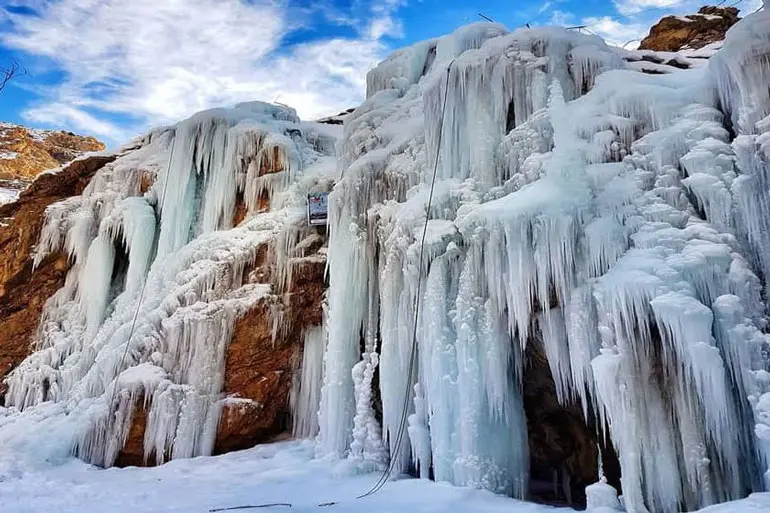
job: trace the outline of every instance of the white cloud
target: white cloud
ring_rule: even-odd
[[[572,13],[559,10],[554,10],[552,14],[551,18],[548,24],[556,26],[566,26],[573,25],[575,21],[576,17]]]
[[[606,16],[602,17],[591,17],[583,19],[583,24],[587,25],[590,31],[600,36],[610,44],[631,48],[638,45],[638,41],[645,37],[649,31],[649,24],[632,22],[628,23],[623,23],[611,17]],[[633,42],[637,42],[632,45]]]
[[[685,0],[622,0],[614,2],[617,9],[620,13],[626,15],[639,13],[645,11],[656,9],[662,9],[675,8],[689,2]]]
[[[552,7],[554,2],[550,0],[547,0],[538,8],[537,13],[538,15],[542,14],[548,10]]]
[[[401,0],[387,0],[370,8],[368,19],[358,20],[361,35],[355,39],[315,40],[280,50],[281,40],[297,27],[297,16],[287,7],[265,0],[65,0],[44,4],[35,0],[23,3],[39,12],[37,16],[4,13],[12,28],[0,36],[2,44],[50,60],[66,77],[43,102],[24,113],[28,119],[85,131],[116,141],[124,136],[125,128],[113,125],[100,112],[135,118],[138,131],[150,125],[173,122],[202,109],[256,99],[271,101],[280,95],[282,102],[292,105],[306,119],[337,112],[353,105],[363,97],[366,71],[385,55],[385,47],[380,37],[398,35],[401,29],[393,14]]]
[[[69,104],[55,103],[48,103],[43,105],[29,109],[24,112],[24,118],[31,122],[64,127],[87,127],[88,131],[115,141],[125,141],[131,134],[111,123],[100,120],[88,113]]]

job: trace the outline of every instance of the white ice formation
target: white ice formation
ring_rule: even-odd
[[[623,501],[628,511],[674,512],[741,497],[770,485],[770,340],[765,333],[770,251],[770,12],[763,11],[740,22],[708,64],[664,75],[641,73],[627,62],[636,58],[595,38],[553,28],[508,30],[490,22],[464,27],[453,34],[399,51],[368,74],[368,100],[347,118],[338,150],[340,176],[330,199],[328,340],[319,416],[319,452],[340,456],[361,452],[360,417],[370,402],[371,391],[361,387],[361,365],[378,366],[383,428],[367,431],[386,443],[397,472],[413,468],[438,480],[524,497],[529,462],[522,400],[523,354],[527,343],[543,343],[561,402],[577,402],[605,428],[620,458]],[[405,442],[397,444],[406,396],[408,418]],[[438,178],[425,221],[435,160]],[[420,306],[414,350],[412,332],[415,306]],[[422,231],[426,229],[425,260],[419,269]],[[379,443],[373,443],[373,459],[379,458]]]
[[[0,417],[0,443],[13,428],[44,425],[88,460],[109,465],[123,442],[135,399],[141,396],[150,412],[145,447],[159,459],[204,454],[211,448],[222,378],[222,356],[235,316],[270,291],[265,285],[244,284],[243,275],[260,244],[280,238],[279,249],[299,240],[303,191],[338,180],[330,197],[328,325],[306,333],[302,372],[293,394],[295,436],[317,436],[318,455],[347,458],[364,468],[381,468],[390,457],[396,473],[412,469],[422,476],[522,497],[527,494],[529,455],[522,389],[526,345],[543,344],[560,402],[578,404],[612,442],[620,460],[623,505],[630,512],[690,510],[770,487],[770,338],[766,335],[770,266],[770,14],[765,9],[735,25],[721,49],[687,56],[667,55],[655,69],[638,65],[650,56],[609,47],[601,39],[554,28],[521,29],[511,33],[497,23],[476,24],[398,52],[369,73],[367,101],[344,119],[344,135],[337,145],[337,169],[327,172],[332,140],[316,125],[301,124],[290,110],[257,104],[203,113],[172,128],[153,132],[139,147],[100,171],[83,195],[51,206],[37,258],[63,247],[75,263],[65,286],[46,306],[37,349],[10,377],[9,402],[24,412]],[[602,481],[587,491],[590,505],[615,510],[621,503]],[[235,229],[230,227],[237,195],[242,194],[252,215]],[[122,359],[138,298],[147,287],[126,359]],[[139,188],[144,173],[159,177],[147,192]],[[263,193],[269,194],[271,211],[258,214]],[[412,335],[415,307],[420,306],[414,346]],[[282,172],[264,174],[278,159]]]
[[[301,123],[292,109],[257,102],[203,112],[172,127],[155,130],[121,153],[118,159],[99,170],[82,194],[49,206],[35,260],[36,266],[52,251],[65,251],[73,262],[65,284],[45,305],[34,352],[9,376],[5,415],[0,420],[0,445],[37,437],[43,459],[74,454],[96,464],[111,466],[125,441],[137,401],[142,401],[148,417],[144,440],[145,458],[165,459],[211,454],[221,406],[226,353],[236,318],[268,295],[282,292],[265,283],[255,283],[248,276],[261,245],[272,244],[278,285],[288,282],[287,250],[306,233],[305,210],[306,193],[330,187],[335,172],[334,145],[338,129],[327,125]],[[233,228],[234,212],[238,200],[246,204],[246,219]],[[46,438],[41,434],[50,429],[57,434]]]

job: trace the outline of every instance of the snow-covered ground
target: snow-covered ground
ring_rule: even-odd
[[[0,187],[0,205],[14,201],[18,195],[19,191],[14,190]]]
[[[78,460],[44,470],[14,475],[0,475],[0,513],[89,512],[110,513],[126,512],[137,513],[205,513],[217,509],[280,503],[292,505],[233,511],[294,512],[315,511],[339,513],[384,513],[389,512],[429,513],[524,513],[569,512],[573,510],[522,502],[487,492],[416,479],[403,479],[390,482],[378,493],[362,499],[355,499],[377,482],[378,474],[354,474],[350,469],[327,460],[313,460],[314,448],[312,442],[283,442],[221,456],[176,460],[156,468],[97,469]],[[770,494],[756,494],[745,500],[705,509],[703,513],[757,513],[770,511]]]
[[[462,488],[420,480],[407,479],[389,483],[378,493],[363,499],[356,499],[377,481],[379,474],[358,475],[329,461],[313,460],[314,449],[312,442],[283,442],[221,456],[176,460],[156,468],[97,469],[78,460],[40,472],[27,473],[14,477],[0,477],[0,511],[11,513],[64,512],[71,513],[88,512],[113,513],[129,511],[133,513],[207,512],[213,509],[274,503],[291,503],[291,511],[378,512],[496,512],[535,513],[557,510],[549,507],[520,502],[488,492]],[[285,505],[258,509],[267,512],[289,510]],[[318,506],[330,502],[337,503],[329,506]]]

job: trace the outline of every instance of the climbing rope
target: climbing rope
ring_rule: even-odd
[[[251,509],[255,509],[273,507],[285,507],[292,508],[292,505],[289,503],[266,503],[268,504],[252,505],[247,505],[241,506],[220,508],[210,509],[209,512],[214,513],[226,511],[242,510]]]
[[[118,369],[122,369],[129,349],[131,340],[134,334],[138,317],[144,298],[148,278],[146,276],[141,288],[138,303],[132,321],[125,349],[120,360]],[[163,187],[160,207],[161,217],[165,204],[168,184],[170,181],[169,177],[171,164],[174,152],[176,140],[176,133],[175,131],[166,172],[165,182]],[[115,377],[115,382],[108,406],[111,409],[114,403],[117,391],[119,374]]]
[[[401,419],[389,465],[372,488],[356,498],[360,499],[372,495],[382,489],[394,470],[396,460],[395,455],[399,454],[404,435],[408,417],[409,401],[411,393],[411,379],[414,371],[417,349],[417,331],[419,316],[419,310],[422,281],[422,272],[424,257],[424,249],[431,207],[433,199],[441,148],[445,113],[447,102],[449,83],[454,58],[448,66],[442,109],[441,123],[437,141],[436,157],[434,163],[429,196],[426,208],[426,215],[420,245],[417,285],[417,290],[415,301],[411,347],[408,372],[406,376],[406,386]]]
[[[395,467],[395,460],[393,456],[399,453],[403,440],[407,422],[411,387],[411,378],[414,371],[417,351],[417,327],[419,319],[419,303],[422,286],[422,270],[424,259],[424,249],[431,209],[435,188],[439,158],[442,141],[445,112],[447,103],[449,83],[454,58],[448,65],[442,109],[441,124],[437,141],[436,157],[433,169],[429,195],[426,210],[426,216],[420,243],[419,261],[417,285],[417,292],[415,301],[409,368],[406,378],[405,392],[401,417],[390,462],[377,481],[368,491],[356,497],[355,501],[375,494],[383,488],[392,474]],[[210,513],[234,510],[253,509],[277,506],[292,508],[290,503],[269,503],[260,505],[240,506],[227,508],[209,509]],[[337,502],[318,503],[316,507],[326,507],[336,505]]]

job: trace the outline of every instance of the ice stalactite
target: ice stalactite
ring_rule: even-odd
[[[334,128],[299,121],[292,109],[257,102],[200,113],[177,125],[152,132],[97,173],[82,195],[50,206],[34,261],[39,262],[50,252],[66,250],[73,264],[65,284],[45,306],[35,351],[8,378],[7,404],[30,416],[47,400],[63,404],[66,430],[59,434],[62,452],[72,451],[89,462],[111,466],[124,444],[136,406],[146,409],[145,458],[157,461],[210,454],[214,444],[222,398],[226,351],[237,319],[256,304],[287,287],[291,250],[308,232],[305,219],[306,193],[329,187],[333,172],[333,156],[316,150],[333,148]],[[323,335],[308,333],[307,390],[303,390],[304,408],[316,409],[318,398]],[[276,291],[269,283],[248,283],[248,274],[262,247],[274,247]],[[315,428],[315,416],[303,410],[299,429],[308,436]],[[246,219],[232,229],[236,203],[240,195],[246,208]],[[155,179],[149,189],[141,189],[148,177]],[[271,175],[281,177],[267,186],[263,184]]]
[[[382,399],[382,429],[396,472],[416,467],[421,476],[516,495],[526,495],[528,455],[526,421],[522,405],[523,354],[527,344],[542,342],[561,403],[578,402],[613,444],[620,460],[624,505],[629,512],[688,510],[739,497],[763,487],[760,476],[766,470],[768,342],[761,276],[765,276],[767,235],[760,215],[767,203],[767,141],[763,138],[770,101],[757,87],[767,69],[766,21],[764,12],[738,24],[710,66],[655,77],[624,68],[623,53],[594,38],[556,29],[524,29],[508,34],[489,24],[466,27],[452,35],[401,51],[370,73],[368,100],[349,118],[340,145],[340,180],[335,189],[330,246],[330,315],[319,441],[323,453],[357,452],[361,421],[354,421],[364,370],[372,361],[368,344],[372,318],[379,319],[379,389]],[[438,182],[427,222],[426,261],[417,268],[432,166],[438,154]],[[419,304],[416,369],[408,373],[415,303]],[[393,440],[403,419],[405,390],[409,441],[396,450]],[[759,36],[744,45],[743,68],[729,72],[746,34]],[[617,500],[595,487],[596,501],[617,504]],[[418,298],[415,283],[420,275],[425,283]]]
[[[378,334],[378,323],[377,310],[373,304],[379,299],[376,289],[371,289],[371,283],[368,295],[368,317],[364,339],[364,347],[361,360],[352,368],[352,376],[354,384],[355,406],[355,413],[353,420],[352,440],[350,449],[350,458],[356,461],[363,461],[375,468],[387,463],[387,454],[382,441],[381,428],[375,416],[373,401],[373,390],[374,376],[379,364],[379,356],[377,352]]]
[[[326,341],[326,332],[325,327],[319,326],[308,331],[305,336],[305,341],[299,379],[293,394],[293,435],[298,438],[312,438],[318,434],[318,409],[320,405],[320,393],[323,376],[323,357]]]

